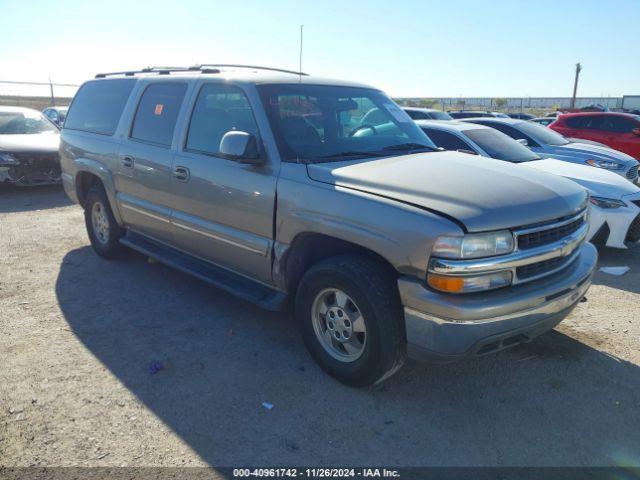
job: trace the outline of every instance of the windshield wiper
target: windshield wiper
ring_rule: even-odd
[[[425,149],[429,151],[437,151],[437,148],[422,144],[418,143],[412,143],[408,142],[410,143],[405,143],[384,147],[380,150],[387,151],[403,151],[420,150]]]
[[[385,155],[375,151],[357,151],[348,151],[340,152],[328,155],[314,157],[314,159],[329,159],[345,157],[376,157],[385,156]]]

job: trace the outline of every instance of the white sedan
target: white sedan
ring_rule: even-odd
[[[593,243],[616,248],[627,248],[626,243],[640,241],[640,188],[619,175],[608,171],[587,166],[549,158],[543,159],[519,142],[497,130],[481,125],[454,121],[444,122],[423,120],[416,122],[436,145],[447,150],[455,150],[521,164],[526,168],[531,168],[562,176],[576,182],[588,190],[591,196],[591,217],[588,237]]]

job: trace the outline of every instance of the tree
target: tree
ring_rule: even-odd
[[[507,103],[507,100],[503,98],[495,98],[493,102],[497,109],[499,110],[505,107]]]

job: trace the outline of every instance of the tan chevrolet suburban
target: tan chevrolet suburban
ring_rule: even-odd
[[[490,159],[480,162],[465,153],[441,151],[390,98],[373,87],[274,69],[221,65],[203,65],[187,68],[156,68],[100,75],[82,85],[69,110],[62,132],[60,152],[66,193],[84,208],[88,235],[97,254],[115,259],[122,247],[132,248],[247,300],[274,310],[293,308],[304,342],[322,369],[348,385],[363,386],[385,379],[402,365],[406,356],[429,361],[448,361],[486,354],[528,341],[555,326],[574,308],[590,285],[597,257],[594,247],[584,241],[588,226],[588,196],[585,190],[569,180]]]

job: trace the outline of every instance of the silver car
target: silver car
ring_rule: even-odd
[[[454,120],[447,112],[430,108],[414,107],[403,107],[403,110],[414,120]]]
[[[606,147],[602,147],[577,141],[570,141],[556,132],[537,123],[514,119],[492,118],[471,118],[464,121],[492,127],[525,144],[533,151],[544,158],[549,157],[569,162],[588,165],[594,167],[609,170],[626,178],[634,183],[638,181],[638,162],[632,157],[622,152]]]
[[[399,369],[407,355],[422,360],[449,361],[486,354],[528,341],[554,327],[576,306],[590,285],[597,258],[595,248],[584,240],[588,229],[587,192],[569,180],[489,159],[481,165],[469,154],[439,151],[404,111],[380,90],[364,85],[254,67],[204,65],[187,68],[160,68],[101,75],[83,85],[75,96],[63,128],[61,146],[63,183],[68,196],[84,208],[87,231],[94,250],[104,258],[115,258],[125,245],[268,309],[286,311],[291,305],[305,344],[322,369],[348,385],[362,386],[383,380]]]

